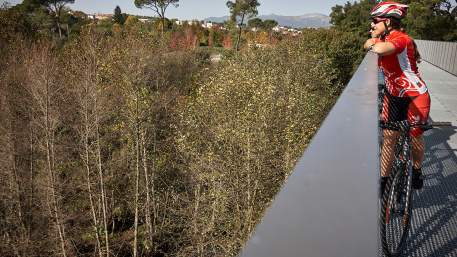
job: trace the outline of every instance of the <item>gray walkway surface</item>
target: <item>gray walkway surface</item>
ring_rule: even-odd
[[[404,256],[423,257],[457,257],[457,77],[450,74],[428,63],[424,62],[419,65],[420,73],[431,91],[432,104],[430,116],[434,122],[451,122],[452,126],[436,128],[425,133],[426,149],[426,154],[423,171],[425,175],[424,188],[414,194],[412,226],[408,240]]]

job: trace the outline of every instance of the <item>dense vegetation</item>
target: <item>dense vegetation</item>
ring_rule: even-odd
[[[31,41],[11,32],[2,51],[0,129],[2,148],[0,155],[1,168],[0,229],[3,240],[0,246],[2,256],[77,256],[107,255],[130,256],[136,251],[137,256],[227,256],[236,255],[268,204],[281,185],[335,100],[356,64],[358,45],[348,35],[331,30],[306,30],[302,37],[284,41],[273,48],[244,50],[236,54],[229,54],[218,64],[210,65],[207,52],[200,50],[176,50],[159,33],[149,32],[140,25],[120,26],[108,34],[96,23],[82,26],[80,35],[62,44],[42,37]]]
[[[407,4],[409,7],[407,17],[403,23],[409,35],[416,39],[445,41],[457,41],[457,1],[443,0],[422,0],[418,1],[404,0],[399,0],[395,2]],[[331,19],[331,23],[339,30],[355,32],[364,37],[368,37],[369,26],[368,19],[370,11],[378,1],[374,0],[364,0],[356,2],[347,2],[344,6],[338,5],[332,8]]]
[[[62,12],[58,22],[49,10],[31,0],[12,8],[7,6],[0,8],[0,114],[0,206],[0,256],[233,256],[237,254],[331,107],[363,56],[360,47],[364,39],[357,31],[345,31],[343,19],[335,26],[340,29],[304,29],[299,37],[271,38],[271,25],[258,34],[264,37],[262,43],[276,43],[260,49],[246,47],[252,32],[242,31],[241,52],[225,50],[223,61],[211,64],[208,50],[197,46],[232,46],[232,38],[239,30],[230,31],[202,30],[199,26],[189,25],[178,27],[164,18],[157,23],[143,24],[134,16],[125,15],[116,7],[114,20],[93,22],[79,12]]]

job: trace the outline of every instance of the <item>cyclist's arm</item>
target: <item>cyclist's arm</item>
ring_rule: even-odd
[[[396,48],[394,44],[390,42],[379,42],[374,44],[371,50],[381,56],[389,55],[395,52],[396,50]]]
[[[371,38],[366,41],[364,45],[364,49],[369,50],[381,56],[386,55],[392,54],[393,53],[397,50],[394,44],[390,42],[384,42],[382,41],[378,38]]]

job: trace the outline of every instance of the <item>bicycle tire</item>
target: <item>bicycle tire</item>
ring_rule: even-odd
[[[411,219],[412,207],[412,180],[411,171],[406,172],[407,164],[399,164],[393,169],[387,183],[386,188],[383,194],[381,210],[381,226],[380,230],[383,253],[388,257],[396,257],[401,254],[409,231]]]

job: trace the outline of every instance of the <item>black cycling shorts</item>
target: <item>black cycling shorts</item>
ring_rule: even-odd
[[[407,120],[411,123],[421,123],[425,124],[428,119],[430,108],[430,97],[428,92],[417,96],[411,97],[397,97],[390,94],[387,91],[384,97],[383,108],[381,118],[382,121],[391,122],[395,122],[400,121]],[[416,137],[422,135],[423,131],[421,128],[416,127],[411,129],[410,134],[412,137]]]

